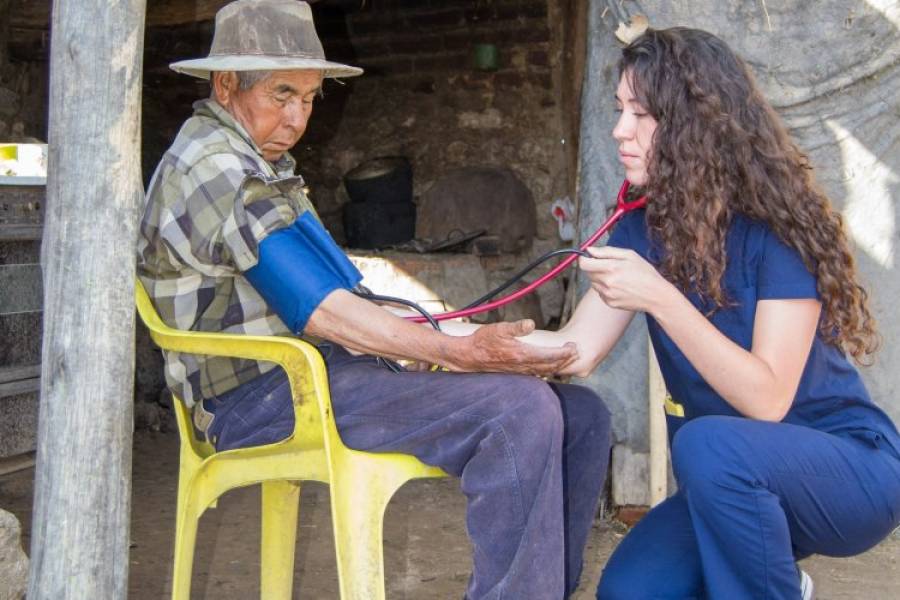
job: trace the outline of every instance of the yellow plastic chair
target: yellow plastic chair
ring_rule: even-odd
[[[199,518],[226,490],[262,483],[261,572],[260,597],[266,600],[291,599],[300,481],[307,480],[326,482],[330,487],[332,517],[341,599],[378,600],[385,599],[382,535],[383,514],[391,497],[406,481],[418,478],[437,478],[447,476],[441,469],[427,466],[410,455],[357,452],[344,446],[334,424],[325,365],[317,349],[302,340],[285,337],[238,335],[175,330],[162,323],[140,281],[136,282],[136,309],[156,343],[165,350],[206,355],[229,356],[278,363],[288,375],[294,400],[295,430],[289,439],[270,445],[218,452],[209,444],[195,439],[190,413],[180,399],[173,401],[181,440],[172,594],[174,600],[189,600],[194,549]]]

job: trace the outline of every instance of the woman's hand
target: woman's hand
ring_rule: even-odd
[[[639,311],[654,314],[655,310],[676,288],[664,279],[654,267],[634,251],[608,246],[598,248],[590,246],[587,250],[594,258],[579,258],[579,267],[590,280],[592,288],[597,292],[607,305],[613,308],[631,311]]]

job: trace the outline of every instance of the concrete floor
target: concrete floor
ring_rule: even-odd
[[[390,506],[385,519],[387,595],[390,600],[442,600],[462,597],[470,569],[469,548],[464,525],[464,499],[454,480],[415,481],[402,488]],[[175,434],[138,432],[135,436],[133,477],[134,497],[129,597],[135,600],[155,600],[169,596],[177,475],[178,440]],[[201,520],[193,578],[193,598],[242,599],[258,597],[259,492],[255,487],[231,492],[221,499],[218,509],[208,511]],[[900,598],[900,536],[896,535],[861,556],[845,559],[817,557],[804,561],[804,568],[815,578],[818,599]],[[327,487],[309,483],[302,492],[295,575],[295,598],[322,600],[337,598],[337,584],[329,515]],[[586,551],[585,577],[573,600],[592,600],[601,567],[626,531],[620,524],[596,521]],[[28,549],[33,469],[0,478],[0,506],[18,516],[26,533],[23,545]]]

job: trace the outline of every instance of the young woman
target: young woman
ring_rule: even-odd
[[[801,575],[794,561],[814,553],[846,557],[874,546],[900,524],[900,437],[894,424],[871,400],[848,355],[860,363],[876,350],[877,335],[838,214],[814,182],[808,159],[792,142],[777,115],[758,90],[746,64],[719,39],[702,31],[679,28],[647,32],[623,50],[616,102],[621,114],[613,132],[628,181],[648,197],[647,208],[625,216],[605,246],[579,262],[593,287],[558,336],[578,343],[581,363],[572,369],[586,373],[605,357],[635,313],[643,312],[675,410],[668,420],[677,493],[651,511],[623,540],[605,568],[597,594],[600,599],[691,598],[801,598]]]

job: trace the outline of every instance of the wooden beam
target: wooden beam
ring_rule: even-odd
[[[147,0],[146,27],[153,27],[177,25],[213,19],[217,11],[232,0]],[[48,29],[50,18],[50,2],[46,0],[11,0],[10,23],[13,28],[26,29]]]
[[[0,458],[0,476],[4,476],[18,471],[33,467],[35,463],[34,452],[28,452],[26,453],[8,457]]]
[[[147,19],[147,27],[154,27],[178,25],[195,22],[214,19],[216,12],[232,0],[149,0]]]
[[[134,252],[139,206],[142,196],[140,169],[140,111],[145,0],[56,0],[53,9],[49,99],[49,165],[42,259],[44,270],[44,321],[38,439],[28,598],[36,600],[60,599],[126,599],[129,549],[134,362]]]
[[[11,27],[16,28],[39,29],[49,30],[50,0],[10,0],[9,5],[9,22]]]
[[[9,382],[0,383],[0,399],[39,391],[40,384],[39,379],[35,378]]]
[[[41,265],[36,263],[16,263],[14,264],[0,265],[0,315],[11,315],[41,311],[42,303],[42,278]],[[1,233],[4,226],[0,226]]]
[[[18,381],[40,377],[40,364],[37,365],[25,365],[4,367],[0,367],[0,384],[5,383]]]
[[[30,62],[45,62],[49,56],[49,28],[34,28],[10,27],[8,42],[8,54],[14,60]]]

